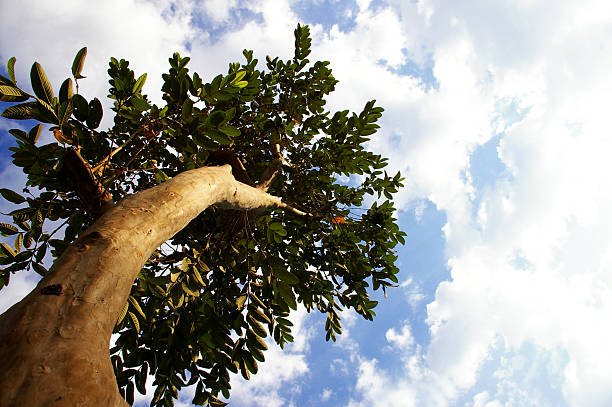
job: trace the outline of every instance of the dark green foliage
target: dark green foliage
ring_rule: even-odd
[[[152,405],[172,405],[181,387],[196,384],[195,405],[224,405],[218,398],[229,397],[229,372],[238,373],[248,379],[264,360],[268,334],[282,347],[293,340],[289,313],[301,304],[309,311],[316,310],[327,315],[326,338],[335,340],[342,328],[338,311],[350,307],[370,321],[375,314],[370,292],[397,284],[394,248],[404,238],[395,221],[391,198],[401,185],[401,175],[390,176],[383,170],[388,160],[365,149],[364,145],[375,132],[383,109],[368,101],[361,113],[325,111],[325,98],[337,84],[326,62],[309,63],[310,41],[308,26],[298,26],[295,32],[295,56],[288,61],[267,57],[266,70],[259,71],[252,51],[243,51],[246,63],[230,63],[227,74],[216,76],[207,82],[187,69],[189,58],[172,55],[169,72],[163,75],[163,107],[152,104],[142,92],[147,75],[136,76],[125,60],[110,59],[110,97],[113,101],[114,125],[106,131],[96,130],[103,115],[100,101],[72,93],[72,80],[65,80],[57,100],[39,64],[32,68],[32,83],[38,100],[9,107],[2,115],[16,119],[34,118],[51,124],[59,143],[37,146],[40,125],[28,132],[12,130],[18,146],[12,148],[14,163],[28,175],[24,196],[3,188],[2,197],[22,206],[11,213],[14,225],[0,224],[0,231],[7,236],[16,236],[14,247],[4,244],[0,248],[0,285],[8,285],[10,273],[30,268],[44,276],[46,270],[40,263],[47,252],[56,257],[94,221],[63,168],[62,157],[69,147],[77,148],[114,201],[151,187],[191,168],[217,164],[215,154],[229,151],[241,161],[252,184],[267,180],[274,165],[279,170],[267,190],[294,207],[309,212],[312,216],[300,216],[280,210],[254,213],[208,209],[153,254],[140,272],[115,328],[119,336],[110,354],[122,395],[131,402],[135,390],[142,393],[147,375],[154,375],[156,388]],[[8,101],[25,93],[16,87],[11,68],[11,78],[1,78],[0,94]],[[86,48],[80,50],[71,68],[75,80],[81,77]],[[53,232],[44,228],[46,220],[60,221]],[[350,177],[349,184],[337,180],[344,176]],[[31,186],[43,192],[34,197]]]

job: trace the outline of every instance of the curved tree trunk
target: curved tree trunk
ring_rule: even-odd
[[[118,391],[109,355],[109,342],[116,320],[126,301],[133,283],[144,263],[156,248],[183,228],[197,215],[211,205],[247,210],[276,206],[289,208],[276,197],[234,180],[229,164],[221,167],[206,167],[185,172],[158,186],[131,196],[121,201],[109,210],[86,231],[84,235],[70,246],[32,292],[0,316],[0,406],[127,406]]]

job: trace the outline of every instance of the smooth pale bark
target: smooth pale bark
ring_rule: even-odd
[[[110,209],[83,234],[54,264],[50,271],[31,293],[0,316],[0,406],[127,406],[118,391],[109,356],[109,341],[118,316],[126,301],[133,283],[144,263],[156,248],[183,228],[211,204],[234,209],[250,210],[274,207],[282,207],[298,212],[282,203],[280,199],[235,180],[228,165],[220,167],[206,167],[186,172],[158,186],[126,198]]]

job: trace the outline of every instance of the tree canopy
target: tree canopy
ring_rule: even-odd
[[[22,192],[0,189],[3,198],[20,206],[9,214],[13,222],[0,224],[2,235],[14,237],[14,244],[0,244],[0,286],[8,287],[12,273],[30,269],[44,276],[47,271],[42,261],[49,252],[55,259],[113,204],[131,194],[146,190],[190,169],[230,163],[235,179],[281,198],[290,207],[246,212],[211,206],[155,251],[139,273],[114,329],[118,336],[110,352],[120,392],[131,404],[135,389],[144,394],[146,377],[153,374],[155,390],[152,406],[172,405],[182,387],[196,385],[195,404],[221,405],[230,395],[230,371],[249,378],[264,360],[268,334],[282,347],[293,339],[289,314],[299,306],[326,314],[325,337],[334,341],[341,330],[339,311],[349,307],[370,321],[375,315],[371,292],[397,284],[394,247],[404,239],[395,221],[392,197],[401,185],[401,175],[389,176],[384,170],[388,160],[368,150],[365,144],[376,132],[383,109],[368,101],[360,113],[326,110],[325,98],[337,85],[327,62],[309,62],[311,40],[307,25],[295,28],[295,53],[290,61],[267,57],[264,69],[260,70],[252,51],[243,50],[244,63],[230,63],[228,73],[208,80],[188,70],[189,59],[176,53],[169,59],[170,69],[163,77],[163,105],[158,106],[142,93],[147,74],[136,75],[124,59],[110,58],[108,98],[112,99],[113,123],[108,130],[99,130],[104,108],[98,97],[88,100],[77,86],[84,80],[85,47],[78,52],[72,65],[72,77],[62,82],[57,95],[38,62],[31,67],[31,92],[18,85],[14,72],[15,58],[8,60],[8,78],[0,75],[0,101],[13,103],[1,115],[9,119],[38,121],[29,131],[11,129],[17,144],[11,148],[14,165],[22,168],[28,179]],[[41,123],[48,123],[56,141],[40,146]]]

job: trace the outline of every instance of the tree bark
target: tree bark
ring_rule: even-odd
[[[205,167],[185,172],[158,186],[128,197],[112,207],[66,250],[32,292],[0,316],[0,406],[127,406],[118,391],[109,355],[109,343],[113,328],[130,292],[132,284],[143,265],[155,249],[183,228],[200,213],[211,205],[244,210],[281,207],[300,213],[286,205],[278,198],[237,181],[232,175],[230,165],[219,167]]]

